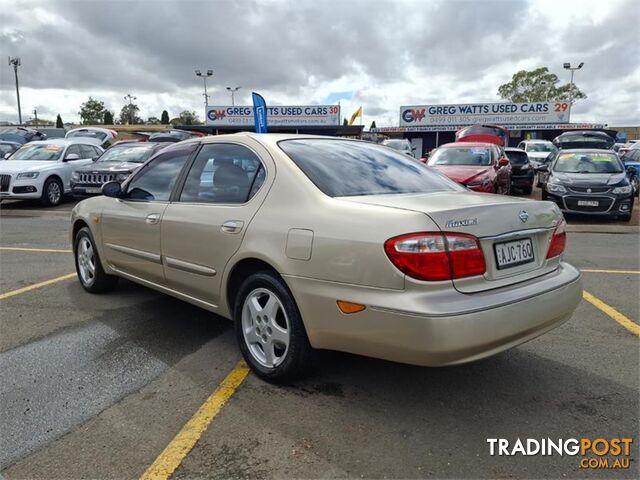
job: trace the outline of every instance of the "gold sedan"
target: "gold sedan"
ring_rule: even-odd
[[[240,350],[255,373],[270,382],[292,381],[308,368],[314,349],[333,349],[396,361],[429,366],[450,365],[476,360],[528,341],[568,320],[579,303],[582,291],[579,271],[561,260],[566,240],[563,217],[555,204],[470,191],[407,156],[385,147],[355,140],[313,136],[237,134],[194,139],[178,143],[160,151],[121,185],[114,181],[103,186],[103,196],[81,201],[72,212],[71,236],[79,280],[86,291],[95,293],[113,290],[120,276],[186,301],[234,321]]]

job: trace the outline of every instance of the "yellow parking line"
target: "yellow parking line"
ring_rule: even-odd
[[[240,361],[192,417],[184,426],[141,477],[141,480],[155,480],[168,479],[179,466],[183,460],[193,448],[214,418],[219,413],[226,402],[230,399],[249,373],[249,369],[244,361]]]
[[[640,275],[640,270],[618,270],[598,269],[582,269],[579,271],[587,273],[600,273],[621,274],[633,274]]]
[[[607,315],[613,319],[636,336],[640,336],[640,326],[615,309],[594,296],[587,291],[583,291],[583,298]]]
[[[3,293],[0,293],[0,300],[3,300],[7,298],[11,297],[34,290],[42,287],[60,282],[75,277],[77,273],[71,273],[64,275],[48,280],[21,288]]]

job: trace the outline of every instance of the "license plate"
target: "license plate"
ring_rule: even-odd
[[[87,187],[86,189],[86,193],[102,193],[102,191],[100,187]]]
[[[580,206],[584,206],[595,207],[599,206],[599,202],[598,201],[590,200],[578,200],[577,205]]]
[[[524,239],[500,243],[494,244],[494,248],[497,266],[498,269],[507,268],[532,262],[534,261],[534,254],[531,238]]]

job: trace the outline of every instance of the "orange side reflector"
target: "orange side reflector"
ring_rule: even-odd
[[[337,305],[341,312],[346,314],[350,314],[359,312],[364,310],[366,307],[365,305],[343,301],[338,300]]]

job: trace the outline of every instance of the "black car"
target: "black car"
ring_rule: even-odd
[[[94,163],[74,171],[70,181],[71,188],[73,195],[79,196],[101,195],[103,184],[112,181],[122,182],[156,152],[167,146],[167,143],[139,142],[124,142],[113,145],[102,154]]]
[[[35,129],[23,127],[13,127],[9,128],[6,128],[0,131],[0,140],[13,142],[21,144],[30,143],[28,142],[35,141],[45,140],[48,138],[46,134]]]
[[[0,159],[6,158],[22,146],[22,144],[16,142],[0,140]]]
[[[633,207],[634,193],[629,177],[635,173],[635,169],[626,170],[618,155],[611,150],[590,149],[560,150],[554,157],[550,164],[543,165],[537,169],[548,174],[542,194],[542,199],[554,201],[564,213],[597,215],[618,218],[625,221],[630,221]]]
[[[531,194],[533,188],[534,176],[535,175],[533,166],[530,161],[527,154],[524,150],[516,148],[505,148],[505,152],[511,164],[512,169],[511,178],[511,183],[512,189],[517,189],[521,191],[525,194]]]

